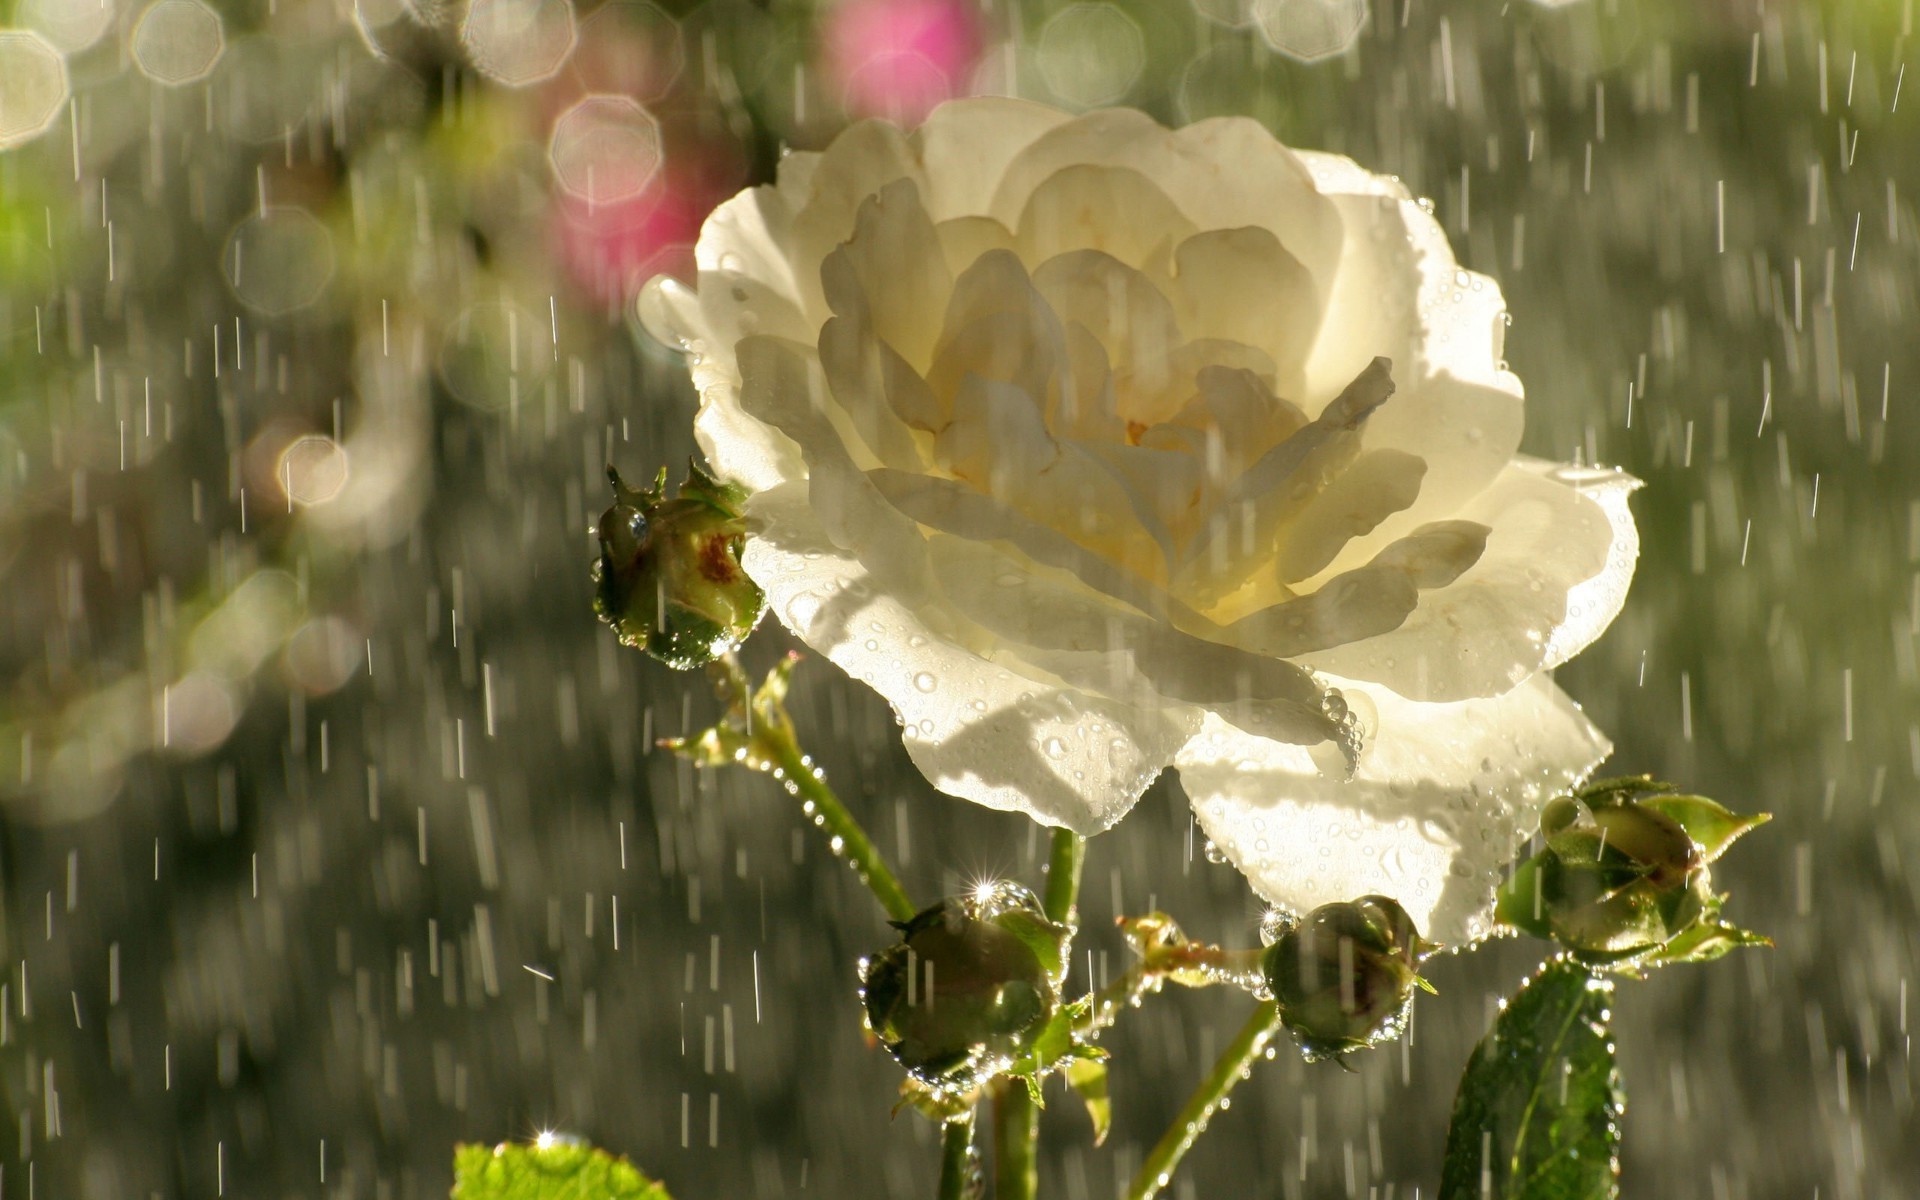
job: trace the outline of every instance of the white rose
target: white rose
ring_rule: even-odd
[[[1177,766],[1201,827],[1270,902],[1294,910],[1374,892],[1395,896],[1431,938],[1458,942],[1486,932],[1494,883],[1546,797],[1583,777],[1611,747],[1545,673],[1592,641],[1621,608],[1638,548],[1623,475],[1515,457],[1523,422],[1521,384],[1501,363],[1504,305],[1493,281],[1459,269],[1435,220],[1400,185],[1336,156],[1288,150],[1251,120],[1211,120],[1171,132],[1131,109],[1072,116],[1021,101],[950,102],[911,133],[875,121],[850,127],[825,152],[786,155],[774,185],[740,193],[709,217],[698,244],[698,290],[657,278],[640,301],[646,327],[688,352],[701,401],[696,434],[715,469],[754,490],[744,565],[793,633],[891,701],[915,763],[941,791],[1090,834],[1113,825],[1166,765]]]

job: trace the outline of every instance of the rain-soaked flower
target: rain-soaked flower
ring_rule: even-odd
[[[1417,972],[1420,958],[1429,949],[1404,909],[1390,898],[1376,895],[1317,907],[1273,942],[1262,958],[1262,970],[1286,1026],[1310,1056],[1321,1057],[1366,1048],[1399,1032],[1415,988],[1425,986]]]
[[[1174,132],[1129,109],[1070,115],[1022,101],[977,98],[944,104],[911,133],[878,121],[853,125],[823,152],[788,154],[775,184],[741,193],[710,216],[697,247],[698,289],[657,279],[640,299],[646,326],[688,353],[702,402],[695,430],[714,470],[751,490],[743,565],[793,632],[891,701],[916,764],[943,791],[1091,834],[1119,820],[1163,767],[1177,766],[1204,831],[1270,901],[1297,913],[1354,894],[1392,894],[1431,936],[1454,943],[1487,932],[1498,874],[1546,799],[1584,777],[1610,746],[1546,674],[1597,637],[1620,609],[1638,550],[1624,474],[1515,457],[1523,422],[1522,388],[1501,359],[1507,315],[1494,282],[1459,268],[1433,215],[1399,184],[1337,156],[1288,150],[1250,119],[1211,119]]]
[[[888,1050],[919,1082],[936,1091],[964,1092],[1008,1066],[1056,1012],[1066,929],[1047,920],[1030,891],[1016,884],[1000,883],[940,902],[899,924],[901,940],[863,965],[862,994],[869,1026]]]
[[[595,565],[597,614],[628,644],[679,670],[701,666],[734,647],[752,631],[765,611],[765,595],[740,566],[739,555],[744,536],[743,492],[693,466],[675,498],[667,498],[664,467],[650,490],[632,489],[609,467],[615,501],[596,525],[602,553]]]

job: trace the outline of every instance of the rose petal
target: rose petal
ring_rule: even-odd
[[[1459,510],[1458,517],[1492,529],[1479,561],[1449,586],[1422,593],[1418,607],[1398,629],[1386,634],[1308,654],[1301,661],[1314,669],[1382,685],[1416,700],[1451,701],[1500,694],[1597,634],[1619,609],[1637,552],[1637,540],[1623,502],[1631,481],[1611,472],[1596,480],[1542,460],[1520,459],[1511,464],[1491,486]],[[1577,616],[1569,605],[1569,593],[1591,580],[1598,581],[1581,595],[1588,603]]]
[[[827,536],[804,484],[792,484],[755,496],[752,507],[756,530],[743,557],[743,567],[768,593],[771,610],[796,635],[886,698],[896,711],[908,753],[934,786],[952,795],[1090,835],[1106,830],[1125,813],[1198,726],[1198,714],[1189,709],[1138,709],[995,664],[964,648],[961,626],[935,602],[905,603]]]
[[[780,430],[798,444],[807,464],[810,500],[822,529],[834,544],[859,556],[878,583],[909,604],[928,595],[923,536],[914,524],[876,491],[856,462],[847,435],[835,422],[837,407],[832,401],[820,365],[810,349],[763,336],[743,339],[738,348],[742,374],[741,407],[746,414]],[[758,515],[759,495],[749,499],[747,511],[750,518]],[[754,576],[764,589],[768,580]]]
[[[989,251],[995,250],[1014,251],[1016,244],[1012,232],[992,218],[983,216],[955,217],[938,223],[936,230],[950,273],[956,277]]]
[[[1043,262],[1032,273],[1033,286],[1062,321],[1076,323],[1091,332],[1105,349],[1116,392],[1116,414],[1125,421],[1151,425],[1171,416],[1173,351],[1184,341],[1171,304],[1149,277],[1099,249],[1062,253]]]
[[[963,484],[952,480],[880,468],[868,475],[876,490],[916,523],[969,540],[1007,542],[1036,562],[1066,570],[1091,587],[1149,614],[1178,616],[1181,624],[1206,623],[1140,573],[1163,567],[1157,546],[1143,537],[1139,545],[1118,558],[1088,550],[1056,528],[1033,519]]]
[[[1269,353],[1279,369],[1281,395],[1303,396],[1305,363],[1320,325],[1319,289],[1310,273],[1268,229],[1255,227],[1205,231],[1183,241],[1175,251],[1176,283],[1174,295],[1182,328],[1192,337],[1206,336],[1259,347]]]
[[[1129,169],[1077,164],[1062,167],[1031,192],[1014,228],[1023,260],[1033,267],[1061,254],[1079,250],[1098,250],[1126,264],[1148,268],[1167,262],[1173,247],[1196,231],[1157,185],[1144,175]]]
[[[818,353],[831,393],[876,461],[900,469],[925,470],[928,462],[906,418],[919,422],[944,420],[936,402],[917,374],[872,333],[858,317],[834,317],[821,330]]]
[[[897,180],[861,204],[852,237],[828,256],[821,266],[821,285],[830,308],[841,316],[859,316],[870,323],[875,334],[917,367],[926,367],[938,337],[953,284],[935,228],[922,207],[918,190],[910,180]]]
[[[1399,628],[1420,602],[1418,592],[1450,584],[1475,563],[1483,553],[1488,527],[1460,520],[1427,525],[1383,549],[1370,563],[1329,579],[1312,593],[1281,602],[1233,622],[1215,634],[1219,639],[1262,655],[1293,658],[1383,635]]]
[[[1254,655],[1187,635],[1160,621],[1116,605],[1063,572],[1025,562],[982,543],[936,534],[930,544],[935,574],[953,610],[999,638],[1016,644],[1014,652],[1080,688],[1139,707],[1193,704],[1216,712],[1237,726],[1265,737],[1309,745],[1335,740],[1342,732],[1324,708],[1325,691],[1309,673],[1283,660]]]
[[[1314,190],[1306,165],[1256,122],[1242,117],[1201,121],[1176,132],[1165,129],[1144,114],[1127,108],[1090,112],[1043,134],[1009,163],[989,211],[1004,223],[1012,224],[1036,188],[1064,166],[1086,163],[1129,168],[1156,182],[1196,230],[1259,226],[1269,229],[1317,280],[1330,280],[1337,255],[1340,221],[1331,204]]]
[[[1542,669],[1557,667],[1587,647],[1608,628],[1624,606],[1639,553],[1639,535],[1628,506],[1628,496],[1641,486],[1641,481],[1618,470],[1560,466],[1552,474],[1601,507],[1608,521],[1612,537],[1605,567],[1599,573],[1569,590],[1566,616],[1551,634]]]
[[[1309,502],[1357,452],[1361,424],[1394,393],[1388,360],[1375,358],[1317,418],[1271,449],[1222,491],[1206,518],[1204,527],[1184,551],[1180,581],[1210,600],[1241,585],[1255,565],[1268,560],[1282,524]]]
[[[1385,894],[1402,903],[1426,937],[1450,944],[1469,943],[1491,932],[1491,907],[1502,869],[1535,826],[1543,802],[1579,782],[1611,750],[1610,744],[1550,679],[1539,675],[1498,696],[1455,704],[1421,704],[1378,689],[1331,679],[1347,695],[1365,694],[1377,710],[1378,730],[1362,753],[1354,779],[1345,782],[1318,774],[1304,749],[1255,738],[1212,716],[1175,763],[1203,831],[1267,900],[1294,913],[1367,894]]]
[[[1061,322],[1032,285],[1020,260],[1010,252],[994,251],[983,256],[956,279],[926,382],[937,396],[951,400],[964,377],[971,374],[1018,385],[1046,412],[1072,384],[1065,377],[1069,361]]]
[[[1312,577],[1327,567],[1350,541],[1370,533],[1389,516],[1409,508],[1417,497],[1427,468],[1425,460],[1395,449],[1365,450],[1287,525],[1276,564],[1280,581],[1291,585]]]
[[[1037,103],[1010,98],[986,97],[946,103],[934,109],[910,138],[925,171],[929,211],[938,223],[965,216],[989,215],[991,199],[1009,163],[1038,138],[1072,119],[1070,115]]]
[[[1328,396],[1370,357],[1385,355],[1399,363],[1408,382],[1439,373],[1521,396],[1520,381],[1506,370],[1503,357],[1507,309],[1496,282],[1460,268],[1442,229],[1428,211],[1412,201],[1373,193],[1331,196],[1345,226],[1343,248],[1327,302],[1325,319],[1307,362],[1307,398]]]

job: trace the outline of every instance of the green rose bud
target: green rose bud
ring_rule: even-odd
[[[630,489],[610,466],[608,474],[616,499],[596,526],[602,552],[595,568],[597,614],[617,632],[620,640],[679,670],[702,666],[737,646],[753,629],[765,611],[765,595],[739,566],[745,531],[741,508],[747,494],[738,486],[721,482],[690,462],[689,475],[673,499],[665,496],[666,472],[663,467],[650,490]]]
[[[1499,895],[1498,914],[1503,922],[1529,933],[1557,941],[1583,963],[1630,971],[1676,961],[1706,961],[1742,944],[1764,944],[1766,939],[1717,921],[1723,898],[1712,891],[1709,866],[1735,839],[1767,820],[1766,814],[1742,817],[1703,797],[1678,794],[1669,786],[1643,776],[1599,782],[1548,804],[1542,814],[1543,849],[1521,865]]]
[[[1415,988],[1427,986],[1417,973],[1418,963],[1429,949],[1408,914],[1391,898],[1371,894],[1356,901],[1328,904],[1315,909],[1271,944],[1262,959],[1262,970],[1285,1025],[1296,1035],[1309,1059],[1336,1056],[1374,1045],[1399,1034]]]
[[[1056,1012],[1067,929],[1048,920],[1030,891],[1014,883],[983,886],[967,896],[943,900],[897,926],[901,941],[862,964],[862,996],[870,1029],[917,1081],[938,1092],[957,1094],[969,1091],[1012,1064]]]

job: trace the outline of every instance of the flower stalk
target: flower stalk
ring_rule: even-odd
[[[972,1163],[972,1139],[975,1123],[974,1112],[970,1109],[962,1116],[949,1120],[943,1125],[941,1170],[938,1194],[938,1200],[965,1200]]]
[[[1074,912],[1084,866],[1086,839],[1069,829],[1056,827],[1052,832],[1048,871],[1044,896],[1044,909],[1049,919],[1064,925],[1075,925]]]
[[[1003,1078],[994,1083],[995,1200],[1034,1200],[1038,1186],[1036,1152],[1039,1111],[1025,1083],[1019,1079]]]
[[[1196,1089],[1143,1163],[1126,1193],[1127,1200],[1149,1200],[1169,1184],[1175,1169],[1235,1085],[1261,1055],[1281,1025],[1279,1007],[1271,1000],[1262,1002]]]
[[[814,824],[827,834],[833,852],[847,862],[884,908],[892,921],[910,920],[916,908],[856,818],[826,783],[823,775],[800,750],[789,725],[765,734],[778,768],[776,776],[803,800],[803,810]]]
[[[661,745],[702,766],[740,765],[772,775],[802,801],[803,813],[827,835],[830,850],[849,865],[874,895],[893,922],[907,922],[918,911],[862,826],[827,784],[822,774],[800,747],[797,734],[784,702],[796,656],[790,655],[775,666],[757,690],[752,687],[736,655],[728,651],[709,666],[716,692],[728,708],[721,721],[696,736],[661,740]]]

